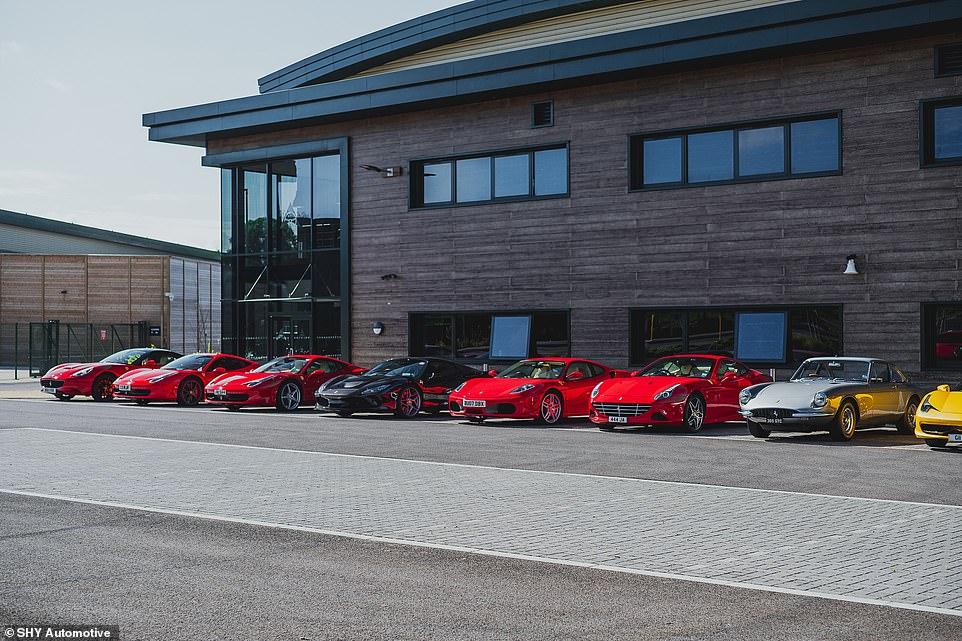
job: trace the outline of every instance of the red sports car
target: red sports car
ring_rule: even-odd
[[[41,391],[55,395],[59,400],[69,400],[76,396],[90,396],[96,401],[110,401],[113,397],[113,383],[118,376],[139,368],[155,368],[165,365],[182,355],[168,350],[149,348],[137,348],[120,351],[94,363],[70,363],[62,364],[50,369],[40,380]]]
[[[235,410],[243,406],[273,406],[282,411],[295,411],[305,398],[311,399],[323,383],[338,376],[362,373],[365,369],[331,357],[312,355],[291,355],[277,358],[252,370],[222,374],[209,383],[205,390],[207,401]]]
[[[589,393],[600,383],[624,373],[587,360],[567,358],[524,359],[492,377],[472,379],[457,387],[449,397],[449,412],[455,416],[464,416],[474,422],[481,423],[487,418],[533,419],[544,424],[553,424],[565,417],[588,415],[589,409]]]
[[[114,394],[117,398],[133,400],[142,405],[157,401],[176,402],[181,405],[188,406],[196,405],[203,400],[205,385],[220,375],[228,372],[247,371],[256,367],[257,363],[246,359],[226,354],[210,353],[196,353],[176,359],[159,369],[144,369],[134,370],[118,377],[114,383]]]
[[[629,377],[600,383],[591,393],[591,407],[589,418],[603,430],[619,425],[684,425],[690,432],[697,432],[707,423],[743,420],[740,414],[738,397],[740,390],[751,385],[771,381],[770,377],[728,357],[713,355],[687,354],[661,358]]]

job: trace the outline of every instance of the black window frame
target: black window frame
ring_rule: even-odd
[[[645,357],[644,350],[640,350],[643,360],[635,360],[636,323],[632,322],[635,314],[649,312],[674,313],[683,314],[682,331],[682,348],[679,354],[690,353],[688,330],[689,325],[688,314],[695,312],[731,312],[736,315],[740,312],[784,312],[787,317],[787,347],[785,360],[781,362],[764,363],[765,366],[790,367],[796,365],[792,357],[792,347],[791,342],[794,328],[791,323],[791,311],[817,308],[837,308],[839,321],[838,356],[844,356],[844,303],[820,303],[815,304],[757,305],[672,306],[662,306],[654,305],[628,308],[628,323],[629,327],[627,353],[630,368],[643,367],[666,355]],[[737,362],[751,366],[751,364],[742,360],[733,352],[717,352]]]
[[[409,186],[408,193],[408,211],[414,211],[466,207],[511,202],[536,201],[571,197],[571,174],[570,141],[534,145],[455,155],[414,158],[408,161]],[[490,188],[491,198],[484,200],[457,202],[457,161],[490,157]],[[565,151],[566,159],[565,177],[566,189],[563,193],[542,195],[536,195],[536,175],[535,156],[537,152],[562,149]],[[501,157],[514,156],[528,154],[528,195],[496,197],[496,158]],[[450,187],[451,201],[432,203],[423,203],[423,170],[425,165],[451,163],[451,183]]]
[[[542,100],[533,102],[531,106],[531,128],[535,129],[542,128],[553,127],[555,122],[555,115],[554,100]],[[538,124],[536,120],[537,110],[539,106],[547,105],[550,112],[550,114],[547,122],[543,124]]]
[[[521,309],[499,310],[483,309],[448,311],[408,311],[408,356],[412,358],[434,358],[445,359],[466,366],[481,366],[487,364],[495,364],[502,365],[514,363],[527,358],[543,358],[539,356],[526,356],[520,359],[515,358],[501,359],[490,358],[490,352],[487,359],[466,359],[457,357],[458,345],[458,316],[484,315],[497,316],[532,316],[531,343],[537,342],[534,332],[534,317],[540,314],[564,314],[567,334],[567,349],[565,354],[551,354],[557,357],[570,357],[572,336],[571,331],[571,308],[551,308],[549,309]],[[417,329],[420,325],[416,323],[415,318],[424,316],[449,317],[452,329],[451,346],[451,352],[444,355],[423,356],[415,353],[414,345],[418,342]]]
[[[825,111],[696,127],[648,131],[628,134],[627,141],[628,192],[645,192],[669,189],[705,187],[710,186],[812,178],[842,175],[844,166],[843,151],[843,110]],[[813,172],[793,172],[791,165],[791,124],[831,119],[837,119],[838,169]],[[690,135],[731,131],[733,138],[733,178],[713,181],[688,182],[688,139]],[[739,132],[775,126],[783,127],[783,172],[739,176]],[[681,181],[644,185],[644,141],[681,138]]]
[[[919,112],[918,117],[919,125],[919,168],[927,168],[948,167],[962,165],[962,156],[940,160],[935,158],[934,119],[935,110],[941,107],[952,107],[957,106],[962,107],[962,96],[944,97],[921,100],[919,104]]]
[[[954,43],[947,43],[934,47],[934,52],[933,69],[935,78],[941,78],[962,75],[962,67],[957,71],[942,71],[943,64],[944,51],[952,49],[958,50],[962,47],[962,43],[956,42]]]
[[[962,300],[950,301],[943,300],[937,301],[924,302],[920,304],[920,330],[919,334],[920,344],[920,370],[925,371],[962,371],[962,360],[957,364],[944,361],[940,363],[936,353],[937,334],[934,325],[934,315],[939,308],[948,307],[962,308]]]

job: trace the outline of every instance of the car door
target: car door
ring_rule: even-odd
[[[304,398],[309,399],[313,399],[316,391],[323,383],[332,377],[336,364],[325,359],[318,358],[311,361],[304,371],[303,375],[303,390]]]
[[[869,376],[869,387],[872,400],[868,418],[872,423],[882,423],[891,422],[897,419],[901,413],[900,404],[899,388],[891,379],[891,374],[887,363],[879,361],[872,361]]]
[[[596,371],[589,362],[577,361],[570,363],[561,384],[564,401],[564,415],[573,416],[587,415],[589,410],[588,405],[590,392],[601,379],[600,375],[603,371]]]
[[[448,391],[453,387],[449,385],[458,378],[453,364],[442,361],[429,361],[422,376],[421,383],[424,403],[428,406],[447,406]]]
[[[717,367],[714,376],[710,377],[711,391],[705,394],[714,398],[715,407],[711,408],[712,402],[708,402],[709,407],[707,411],[712,421],[740,420],[738,396],[741,390],[753,384],[750,375],[751,370],[745,364],[729,359],[721,359]]]

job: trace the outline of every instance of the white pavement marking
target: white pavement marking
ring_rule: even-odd
[[[962,537],[962,507],[538,471],[508,469],[280,449],[38,429],[0,430],[0,478],[5,492],[400,543],[896,607],[962,616],[962,577],[953,548]]]

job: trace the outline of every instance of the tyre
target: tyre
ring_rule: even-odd
[[[915,397],[912,397],[907,404],[905,412],[896,425],[899,434],[914,435],[916,413],[919,405],[919,399]]]
[[[601,431],[608,432],[613,432],[615,429],[613,425],[609,424],[599,424],[597,428]]]
[[[698,432],[704,425],[706,405],[704,399],[699,394],[691,394],[686,401],[684,410],[683,419],[684,426],[689,432],[694,433]]]
[[[352,411],[340,410],[342,411],[337,411],[336,413],[339,417],[346,418],[351,417],[353,413]]]
[[[847,401],[843,403],[829,427],[829,432],[831,436],[832,440],[840,442],[850,441],[854,436],[856,430],[858,418],[857,410],[851,401]]]
[[[116,379],[112,375],[104,374],[95,379],[92,385],[91,395],[94,400],[100,402],[105,402],[113,400],[113,381]]]
[[[423,400],[419,389],[412,385],[404,385],[398,390],[395,404],[394,415],[400,418],[410,419],[416,417],[421,410]]]
[[[147,400],[139,399],[135,401],[137,405],[142,406],[146,406],[148,405],[148,401]]]
[[[239,411],[241,406],[240,405],[236,405],[230,404],[231,405],[226,405],[227,409],[234,412]]]
[[[559,393],[554,391],[548,391],[542,398],[539,408],[539,414],[536,420],[539,424],[552,425],[560,421],[563,416],[563,400]]]
[[[203,395],[203,387],[201,381],[195,378],[187,378],[180,383],[177,392],[177,403],[182,406],[193,406],[199,403]]]
[[[479,425],[483,424],[483,423],[485,419],[484,417],[476,416],[469,416],[467,417],[469,421],[469,422]]]
[[[300,405],[301,399],[301,390],[297,383],[290,381],[286,381],[279,386],[276,396],[275,406],[279,411],[292,412],[297,410]]]
[[[766,438],[770,437],[771,432],[763,427],[759,424],[755,422],[750,420],[745,420],[749,431],[752,436],[758,438]]]
[[[75,395],[57,392],[55,395],[56,398],[62,401],[67,401],[71,400],[74,396]]]
[[[938,449],[942,449],[947,447],[947,442],[940,439],[924,439],[925,444],[931,448]]]

